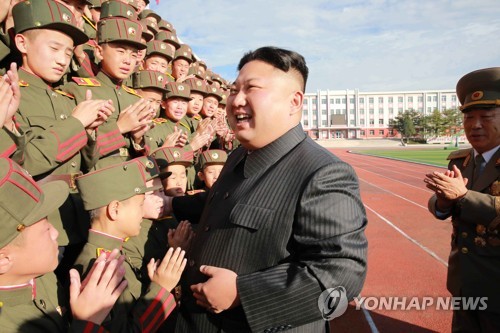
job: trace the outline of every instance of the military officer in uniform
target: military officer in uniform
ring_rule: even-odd
[[[447,287],[453,296],[462,297],[487,297],[487,309],[480,310],[459,308],[453,312],[452,332],[500,332],[500,290],[497,285],[500,278],[500,152],[499,148],[500,144],[500,67],[477,70],[467,74],[458,81],[456,90],[464,117],[464,131],[472,148],[453,152],[449,156],[450,163],[446,172],[434,172],[426,175],[425,182],[427,187],[436,193],[429,200],[429,211],[440,220],[452,217],[453,230],[448,272]]]

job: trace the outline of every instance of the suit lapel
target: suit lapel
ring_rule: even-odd
[[[482,173],[477,180],[477,182],[473,185],[471,189],[478,192],[482,192],[491,184],[498,179],[500,168],[500,160],[497,166],[497,162],[500,158],[500,150],[499,148],[486,165]]]

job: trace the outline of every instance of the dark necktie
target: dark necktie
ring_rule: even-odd
[[[475,158],[474,173],[473,180],[473,184],[475,184],[483,171],[486,163],[482,155],[480,154],[478,154]]]

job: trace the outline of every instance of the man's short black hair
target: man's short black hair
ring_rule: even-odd
[[[247,53],[241,59],[238,66],[238,70],[241,70],[248,62],[256,60],[262,61],[271,65],[276,68],[288,73],[292,69],[296,70],[301,74],[303,81],[303,93],[305,90],[308,74],[308,68],[303,56],[296,52],[271,46],[266,46]]]

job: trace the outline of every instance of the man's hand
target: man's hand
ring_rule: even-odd
[[[151,115],[153,113],[151,103],[145,99],[141,99],[135,103],[131,105],[121,112],[119,116],[117,121],[117,125],[121,133],[124,134],[130,132],[134,130],[140,130],[140,128],[146,125],[150,125],[152,120]]]
[[[448,170],[444,173],[435,171],[435,172],[427,174],[424,180],[426,187],[435,192],[436,196],[438,200],[437,205],[439,210],[445,210],[450,209],[454,202],[466,195],[468,190],[466,186],[468,182],[468,178],[463,178],[459,169],[453,164],[452,170]]]
[[[113,307],[118,298],[127,286],[127,281],[123,279],[126,270],[123,266],[124,256],[117,257],[119,252],[115,249],[107,259],[104,253],[96,260],[91,270],[84,281],[80,283],[80,276],[75,269],[70,269],[70,304],[74,319],[90,321],[99,325],[103,322]]]
[[[235,307],[240,305],[240,301],[236,285],[237,274],[230,270],[212,266],[201,266],[199,270],[210,278],[205,282],[190,286],[193,293],[193,295],[196,299],[196,303],[211,312],[218,313]]]
[[[178,283],[182,273],[186,265],[185,252],[179,248],[174,251],[172,247],[170,247],[160,264],[159,260],[155,262],[153,257],[147,266],[148,274],[150,280],[158,284],[170,292]]]
[[[193,138],[190,143],[191,146],[194,152],[202,148],[207,145],[211,142],[211,135],[207,133],[202,133],[204,134],[197,133]]]
[[[168,242],[171,248],[175,248],[179,247],[183,249],[183,250],[187,252],[189,250],[191,242],[194,236],[194,232],[193,231],[190,223],[186,220],[180,222],[176,229],[169,229],[168,234]],[[154,223],[162,223],[160,220]]]
[[[179,139],[183,133],[182,129],[181,131],[176,125],[174,128],[174,132],[170,134],[166,137],[164,143],[163,141],[162,147],[175,147]]]

